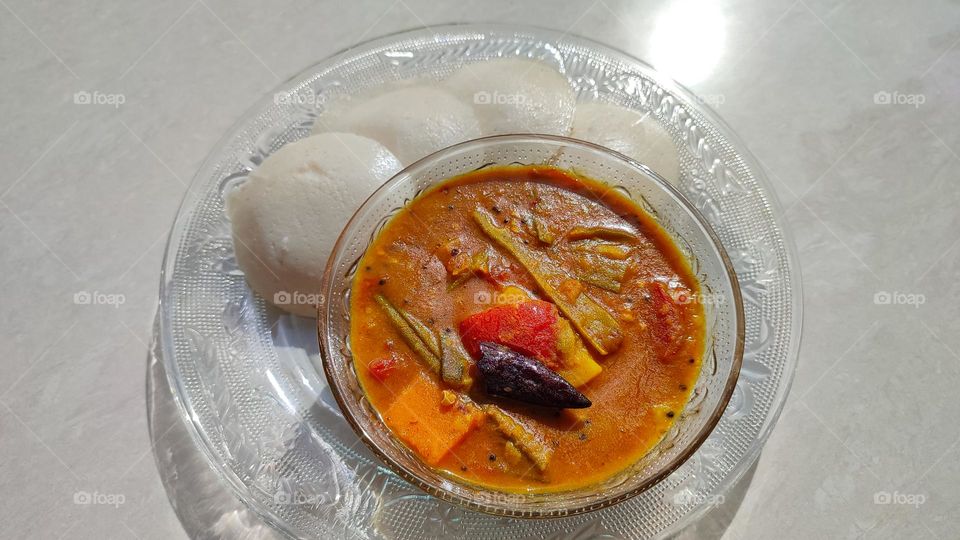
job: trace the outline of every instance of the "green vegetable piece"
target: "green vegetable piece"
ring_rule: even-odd
[[[606,355],[618,348],[623,338],[619,324],[616,319],[595,301],[585,294],[579,294],[574,301],[568,301],[560,291],[562,282],[574,279],[553,261],[528,247],[511,236],[509,232],[497,226],[489,215],[476,209],[473,214],[475,221],[488,236],[513,255],[530,273],[546,296],[550,298],[598,353]]]
[[[435,357],[441,358],[441,348],[440,341],[436,334],[426,325],[406,311],[397,309],[397,310],[404,319],[412,328],[417,335],[424,344]]]
[[[533,462],[539,471],[544,471],[549,463],[553,450],[548,446],[526,427],[513,417],[494,405],[484,405],[483,410],[496,424],[499,431]]]
[[[471,363],[469,355],[463,346],[458,336],[451,332],[445,332],[441,334],[442,349],[441,362],[441,378],[447,383],[454,387],[461,389],[469,389],[473,381],[469,374],[468,370]]]
[[[419,333],[409,322],[408,318],[415,320],[411,315],[405,314],[392,305],[383,295],[378,294],[374,297],[377,302],[385,312],[391,322],[401,335],[405,342],[416,352],[432,371],[439,373],[441,365],[439,355],[434,355],[429,346],[424,342]],[[421,323],[422,328],[429,330]],[[439,351],[439,345],[437,347]]]
[[[605,240],[622,241],[636,240],[636,235],[629,230],[611,227],[599,226],[589,226],[591,227],[576,226],[569,231],[567,235],[568,240],[572,241],[596,238]]]
[[[585,254],[580,265],[582,272],[578,273],[578,277],[585,282],[612,292],[620,292],[622,282],[626,273],[628,265],[627,261],[619,260],[613,260],[602,256],[591,254]]]
[[[571,249],[578,252],[598,255],[610,259],[621,261],[628,259],[630,255],[630,247],[624,244],[594,239],[590,239],[580,241],[570,244]]]
[[[621,289],[621,282],[601,273],[595,272],[586,272],[578,274],[578,278],[582,281],[586,283],[611,292],[619,293]]]

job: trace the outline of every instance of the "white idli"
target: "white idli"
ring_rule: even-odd
[[[314,132],[334,131],[351,132],[376,140],[390,150],[403,164],[409,164],[445,147],[480,136],[479,124],[472,107],[442,88],[424,85],[399,88],[370,98],[342,102],[334,105],[329,113],[319,119],[314,127]]]
[[[601,103],[585,103],[577,106],[574,115],[572,137],[594,143],[614,150],[634,159],[647,166],[675,185],[679,185],[680,171],[678,150],[672,138],[654,117],[616,105]]]
[[[320,297],[320,284],[327,260],[337,236],[352,214],[372,192],[402,167],[397,158],[382,145],[365,137],[344,133],[324,133],[287,144],[270,156],[239,186],[227,194],[226,207],[231,223],[237,261],[252,290],[281,309],[301,316],[316,317],[315,305]]]
[[[473,104],[484,136],[511,133],[534,133],[567,136],[570,132],[576,98],[575,93],[565,76],[549,65],[536,61],[513,58],[466,64],[445,81],[448,86],[460,99]]]

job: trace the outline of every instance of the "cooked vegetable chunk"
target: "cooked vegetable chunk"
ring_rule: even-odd
[[[555,324],[558,316],[556,307],[551,303],[539,300],[529,300],[517,303],[496,306],[470,316],[463,320],[459,326],[461,338],[468,352],[477,359],[481,353],[480,343],[485,342],[492,342],[504,345],[543,362],[552,368],[557,368],[557,344]]]
[[[501,345],[489,342],[480,342],[481,356],[477,364],[478,369],[482,375],[486,393],[491,395],[543,406],[557,408],[585,408],[591,405],[590,401],[559,375],[539,362]]]
[[[575,387],[579,388],[601,373],[602,368],[594,359],[568,321],[561,316],[557,318],[555,326],[556,330],[558,357],[558,366],[553,369],[562,377]],[[519,287],[506,286],[497,297],[500,304],[514,304],[527,301],[533,298],[529,293]]]
[[[586,227],[576,226],[571,229],[567,234],[567,238],[572,241],[586,239],[598,239],[623,241],[636,239],[636,235],[628,230],[611,227],[597,226]]]
[[[469,367],[471,363],[469,356],[461,343],[459,338],[451,331],[442,333],[441,342],[442,349],[441,362],[441,377],[443,381],[459,389],[467,389],[471,386],[473,381],[469,374]]]
[[[391,322],[401,335],[405,341],[430,368],[434,372],[440,373],[440,357],[433,353],[434,346],[426,344],[421,335],[422,332],[430,333],[430,329],[418,321],[417,327],[412,326],[409,321],[412,320],[417,321],[410,314],[399,310],[394,306],[382,295],[377,294],[375,298],[377,302],[386,313]]]
[[[477,209],[474,213],[474,219],[486,234],[514,256],[530,273],[543,291],[571,321],[576,328],[600,354],[609,354],[618,348],[623,339],[618,322],[602,306],[585,294],[576,294],[572,300],[561,291],[570,289],[564,283],[577,282],[550,259],[531,249],[511,236],[509,232],[497,226],[489,215]]]
[[[558,374],[575,387],[579,388],[587,383],[603,370],[586,348],[579,336],[573,329],[566,319],[560,318],[557,323],[558,333],[558,347],[561,358],[561,367],[556,370]]]
[[[496,424],[499,431],[508,439],[525,455],[533,462],[539,471],[544,471],[548,465],[553,452],[551,448],[526,427],[513,417],[496,406],[486,405],[482,409]]]
[[[435,465],[452,449],[459,443],[483,420],[484,412],[470,402],[464,402],[450,406],[444,404],[444,397],[439,385],[425,376],[418,376],[397,395],[383,415],[398,437],[421,456],[428,464]]]
[[[620,292],[623,280],[625,276],[628,266],[626,261],[622,260],[613,260],[599,255],[587,253],[583,257],[579,262],[580,270],[577,275],[583,281],[590,284],[612,292]]]

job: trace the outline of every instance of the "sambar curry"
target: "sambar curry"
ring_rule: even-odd
[[[468,482],[501,490],[529,492],[576,489],[606,479],[637,461],[662,438],[683,410],[699,373],[704,340],[703,307],[693,301],[700,288],[682,255],[662,228],[631,200],[606,185],[565,170],[543,166],[502,166],[486,168],[447,180],[413,199],[386,224],[359,262],[351,293],[351,344],[354,366],[367,396],[390,430],[427,464]]]

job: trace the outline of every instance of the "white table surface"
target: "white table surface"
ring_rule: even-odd
[[[188,181],[217,139],[259,96],[312,63],[352,43],[394,31],[445,22],[526,22],[588,36],[638,56],[667,71],[711,102],[766,167],[787,213],[803,270],[805,321],[799,369],[788,404],[754,472],[687,537],[764,538],[956,538],[960,533],[960,284],[960,3],[943,0],[781,0],[520,2],[513,0],[438,3],[434,0],[324,2],[199,0],[84,2],[0,0],[0,158],[6,165],[0,177],[0,493],[0,535],[12,538],[148,538],[270,536],[265,527],[207,478],[209,472],[190,449],[162,383],[153,394],[157,453],[183,523],[171,507],[155,461],[147,424],[145,377],[164,382],[145,362],[165,237]],[[874,301],[885,292],[894,294],[889,305]]]

